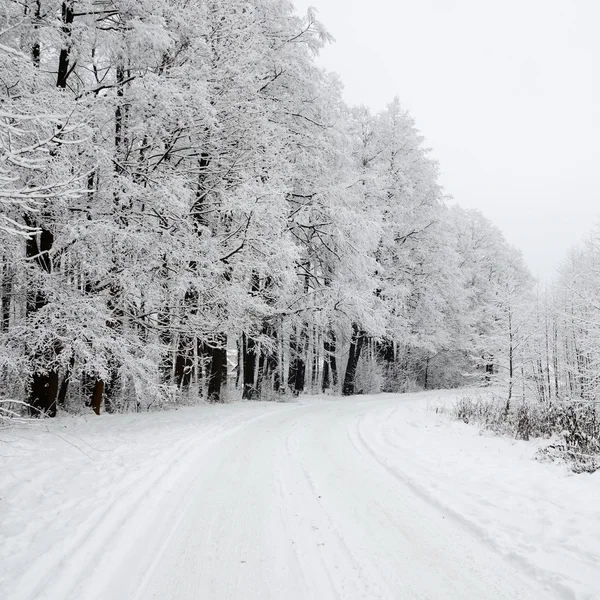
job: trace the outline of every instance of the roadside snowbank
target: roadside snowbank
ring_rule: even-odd
[[[456,394],[428,392],[420,395],[420,401],[403,403],[392,409],[369,412],[357,425],[355,434],[383,465],[407,483],[418,493],[461,522],[509,559],[521,570],[526,569],[550,590],[558,590],[565,599],[591,600],[600,598],[600,472],[574,475],[566,465],[536,461],[536,452],[547,440],[525,441],[496,436],[451,418],[448,414],[435,409],[455,402]]]

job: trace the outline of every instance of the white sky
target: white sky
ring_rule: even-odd
[[[341,75],[347,101],[380,110],[396,95],[414,117],[440,165],[442,184],[460,206],[478,208],[503,231],[508,241],[521,249],[533,273],[541,279],[550,279],[569,247],[581,241],[600,215],[600,0],[338,0],[294,0],[299,13],[314,5],[319,17],[337,41],[321,52],[320,65]]]

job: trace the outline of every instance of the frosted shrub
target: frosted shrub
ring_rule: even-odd
[[[540,456],[551,459],[567,459],[575,472],[592,472],[600,468],[600,418],[598,414],[598,403],[580,400],[554,400],[550,402],[523,400],[507,403],[505,399],[495,396],[462,396],[453,407],[453,415],[466,423],[474,422],[499,434],[510,435],[518,439],[528,440],[532,438],[553,438],[555,441],[541,450]]]
[[[498,398],[494,397],[485,398],[476,396],[464,396],[459,399],[454,408],[454,412],[455,416],[466,423],[473,421],[483,425],[488,428],[500,432],[505,424],[502,406]]]

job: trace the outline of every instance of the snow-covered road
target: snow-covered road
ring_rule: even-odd
[[[232,405],[214,417],[214,425],[199,435],[184,427],[155,457],[155,467],[139,473],[139,483],[130,485],[104,512],[96,512],[95,528],[87,518],[70,530],[80,540],[64,550],[60,561],[50,549],[37,560],[49,573],[30,570],[28,579],[13,577],[10,600],[298,600],[445,599],[468,600],[579,598],[600,598],[592,592],[577,593],[568,585],[510,552],[500,552],[492,534],[503,527],[501,518],[486,531],[427,491],[427,485],[414,485],[420,470],[418,444],[401,444],[390,432],[409,441],[417,427],[438,417],[426,404],[435,401],[431,395],[341,399],[294,405]],[[417,439],[429,436],[429,444],[447,443],[434,428],[423,427]],[[590,557],[591,574],[598,556]],[[464,482],[454,481],[459,490]],[[534,466],[559,469],[549,465]]]
[[[405,598],[440,600],[447,598],[466,600],[540,598],[542,594],[458,525],[426,503],[376,459],[360,432],[361,418],[370,410],[382,412],[397,400],[376,403],[343,402],[305,407],[259,420],[231,436],[209,452],[195,485],[194,493],[172,533],[161,549],[136,597],[180,600],[217,599],[296,600]]]

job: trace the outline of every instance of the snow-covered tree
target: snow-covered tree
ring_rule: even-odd
[[[412,119],[396,99],[380,114],[344,105],[338,78],[316,67],[314,57],[331,38],[312,12],[299,17],[288,0],[34,0],[10,1],[0,16],[1,105],[0,110],[0,381],[4,396],[27,401],[35,415],[64,409],[130,410],[191,396],[220,401],[233,394],[251,397],[324,390],[344,393],[457,383],[468,359],[500,365],[500,351],[493,341],[506,320],[509,273],[501,263],[516,264],[498,233],[476,217],[455,217],[444,206],[436,168]],[[473,239],[482,232],[493,242],[490,250]]]

